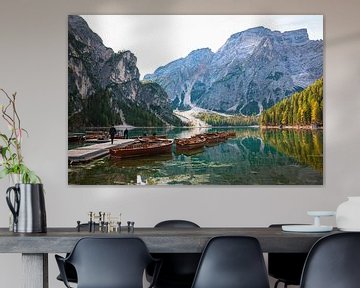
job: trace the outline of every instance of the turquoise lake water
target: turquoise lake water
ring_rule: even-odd
[[[203,128],[178,128],[167,130],[160,128],[138,128],[130,131],[130,136],[148,134],[167,135],[168,138],[182,138],[205,132],[224,131],[236,131],[236,137],[214,146],[187,153],[176,153],[175,146],[171,154],[144,158],[122,159],[103,158],[83,165],[68,166],[68,183],[74,185],[136,185],[139,175],[142,181],[150,185],[210,185],[323,185],[323,130],[300,130],[280,129],[262,130],[258,128],[213,128],[209,129]]]

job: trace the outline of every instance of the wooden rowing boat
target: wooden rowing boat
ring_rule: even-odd
[[[171,153],[172,144],[175,141],[171,140],[164,139],[156,142],[142,142],[138,141],[134,143],[128,145],[124,147],[112,148],[110,150],[110,156],[118,158],[127,158],[147,156],[154,155],[162,154]]]
[[[210,144],[211,145],[219,143],[225,140],[223,139],[225,138],[221,137],[218,133],[206,133],[208,134],[204,134],[204,136],[206,139],[206,145]]]
[[[92,139],[103,140],[108,139],[108,134],[106,132],[102,131],[86,131],[85,134],[85,139],[88,140],[94,140]]]
[[[228,138],[231,138],[236,137],[236,132],[234,131],[229,131],[227,132]]]
[[[190,138],[185,138],[177,139],[175,140],[176,146],[176,150],[188,150],[203,148],[206,142],[206,138],[204,137],[199,137],[195,136]]]
[[[82,133],[72,133],[74,134],[69,134],[68,137],[68,143],[72,143],[81,142],[85,140],[85,135]]]
[[[164,142],[168,141],[167,136],[163,135],[159,136],[141,136],[137,137],[137,140],[141,142],[148,142],[146,143],[155,142],[159,142],[166,141]]]
[[[165,135],[151,135],[147,136],[139,136],[135,138],[137,139],[141,139],[145,140],[147,139],[152,140],[156,139],[154,140],[159,139],[167,139],[167,136]]]
[[[192,149],[185,150],[177,149],[176,149],[175,153],[178,155],[193,156],[201,153],[204,152],[204,145],[203,147]]]

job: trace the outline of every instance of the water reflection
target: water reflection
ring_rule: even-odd
[[[87,165],[69,166],[69,184],[135,184],[138,175],[148,184],[184,184],[188,185],[201,184],[273,185],[282,184],[292,185],[297,184],[305,184],[318,185],[323,183],[322,170],[322,131],[274,130],[261,130],[257,128],[219,128],[217,129],[207,129],[208,132],[231,130],[236,130],[236,137],[221,143],[204,148],[200,150],[178,153],[174,150],[172,155],[163,155],[154,157],[119,160],[106,158]],[[157,135],[165,134],[170,138],[190,137],[201,132],[197,130],[177,128],[170,131],[166,131],[159,129],[154,130]]]
[[[322,130],[286,130],[269,129],[265,130],[261,130],[261,136],[265,143],[269,144],[282,153],[292,157],[296,158],[300,163],[308,165],[321,172],[322,174],[323,166],[323,134]]]

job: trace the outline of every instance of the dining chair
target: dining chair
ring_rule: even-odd
[[[74,266],[71,264],[65,261],[63,265],[64,267],[64,273],[66,276],[67,281],[73,283],[77,283],[77,274]],[[59,275],[55,278],[58,280],[64,282],[63,278],[61,274],[57,274]],[[66,256],[67,258],[69,254],[67,254]]]
[[[211,239],[208,243],[203,252],[195,277],[192,288],[269,288],[269,283],[265,264],[260,245],[256,238],[245,236],[220,236]]]
[[[64,268],[67,279],[67,281],[73,283],[77,283],[77,274],[75,269],[74,266],[69,263],[65,262],[64,264]],[[84,223],[80,224],[80,229],[89,229],[89,224],[87,223]],[[63,280],[61,274],[60,274],[55,278],[58,280],[63,282]],[[95,229],[99,229],[99,224],[97,223],[95,223]],[[69,253],[67,253],[66,256],[67,258],[69,255]]]
[[[158,254],[151,254],[158,259],[161,259],[162,263],[161,269],[154,287],[159,288],[190,288],[192,284],[196,271],[201,255],[200,253],[156,253]],[[187,220],[167,220],[157,223],[155,226],[156,229],[171,228],[169,229],[184,228],[192,228],[196,229],[201,227],[195,223]],[[147,279],[150,280],[153,274],[153,269],[152,264],[147,270]]]
[[[300,288],[356,288],[360,287],[360,232],[347,232],[345,233],[339,233],[326,236],[317,241],[311,249],[305,264],[301,280]]]
[[[277,288],[280,283],[283,283],[284,287],[285,288],[289,285],[300,285],[300,281],[302,272],[307,255],[307,253],[268,253],[268,275],[278,280],[274,283],[274,288]],[[284,225],[289,225],[287,224],[273,224],[268,227],[271,228],[278,228]]]
[[[55,256],[61,276],[66,287],[70,287],[65,270],[65,263],[69,263],[74,266],[77,274],[77,288],[91,288],[95,287],[108,288],[143,288],[143,274],[146,267],[155,261],[159,264],[155,266],[154,281],[156,281],[156,277],[160,267],[160,262],[152,258],[144,242],[138,238],[93,238],[89,237],[80,239],[68,257],[64,258],[58,255]],[[149,287],[154,287],[152,282]]]

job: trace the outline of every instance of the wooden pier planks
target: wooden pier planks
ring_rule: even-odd
[[[121,146],[125,144],[128,144],[134,141],[134,139],[115,139],[113,144],[109,143],[111,142],[105,143],[101,143],[83,147],[81,147],[74,149],[68,150],[68,162],[71,164],[86,162],[102,157],[107,156],[109,153],[109,148],[112,148],[117,146]]]

